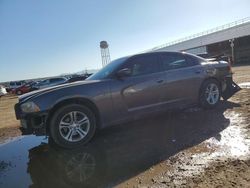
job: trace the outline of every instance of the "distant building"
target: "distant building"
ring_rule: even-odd
[[[218,27],[209,30],[190,36],[162,45],[149,50],[150,51],[183,51],[207,57],[226,56],[237,64],[241,64],[250,63],[250,17]]]

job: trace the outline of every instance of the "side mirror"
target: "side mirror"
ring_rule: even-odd
[[[129,68],[125,68],[120,70],[116,73],[116,75],[119,79],[120,78],[126,77],[131,75],[131,70]]]

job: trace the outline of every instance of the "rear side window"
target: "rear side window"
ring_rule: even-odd
[[[164,71],[177,69],[186,67],[190,66],[190,65],[184,56],[180,54],[162,54],[161,56],[161,60]]]
[[[146,56],[141,56],[135,57],[128,62],[128,64],[126,64],[124,68],[128,68],[131,69],[131,76],[137,76],[151,74],[159,71],[159,66],[158,59],[156,55],[150,55]]]
[[[203,59],[199,59],[194,56],[189,55],[185,55],[185,57],[189,65],[192,66],[199,65],[202,60]]]

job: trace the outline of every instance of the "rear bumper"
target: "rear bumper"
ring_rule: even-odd
[[[230,76],[226,76],[225,79],[225,87],[222,91],[222,96],[224,100],[226,100],[233,96],[236,92],[240,91],[241,89],[233,80],[231,74]]]

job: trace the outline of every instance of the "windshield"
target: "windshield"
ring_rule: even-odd
[[[127,57],[122,57],[124,58],[120,58],[115,60],[111,62],[103,68],[96,73],[87,78],[86,80],[101,80],[109,77],[113,72],[115,70],[126,60],[129,58]]]

